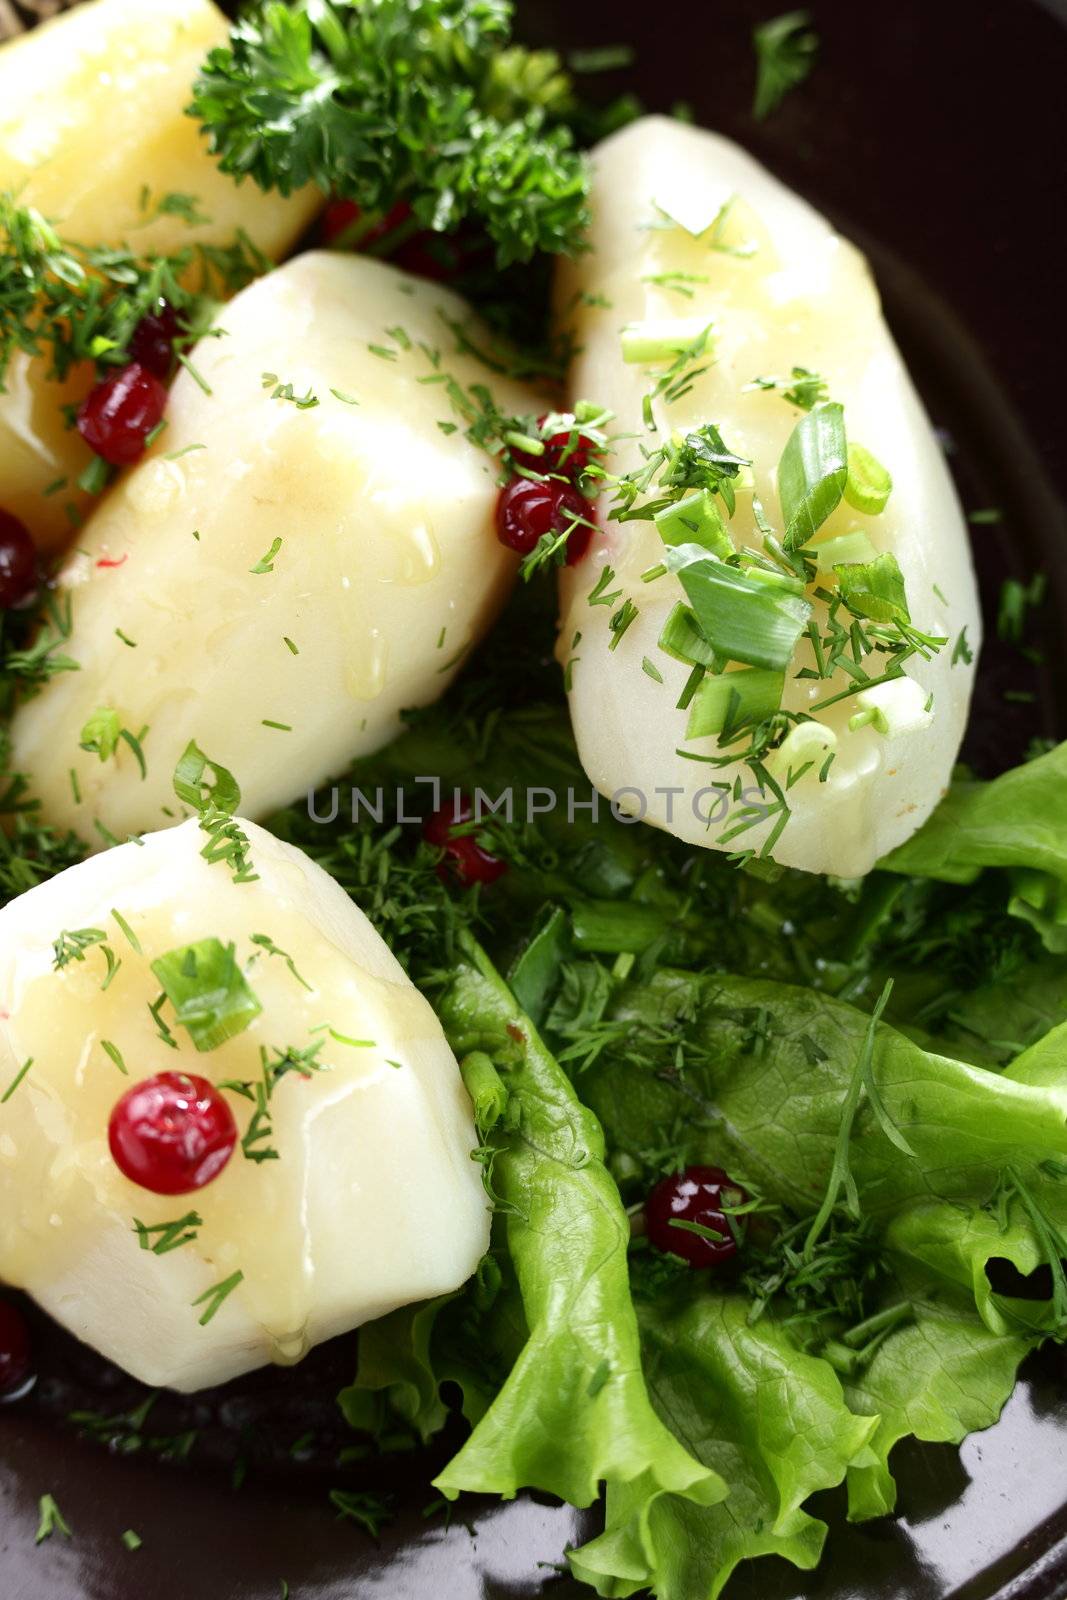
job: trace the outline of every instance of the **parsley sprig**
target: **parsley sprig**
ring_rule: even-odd
[[[500,265],[577,248],[588,219],[588,171],[560,114],[570,106],[569,84],[554,56],[508,47],[512,8],[509,0],[270,0],[255,7],[232,28],[228,44],[212,50],[197,79],[192,109],[224,171],[286,194],[310,183],[355,201],[363,212],[379,216],[404,200],[423,229],[452,234],[467,220],[481,224],[495,244]]]

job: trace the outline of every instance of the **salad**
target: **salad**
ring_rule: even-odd
[[[739,147],[681,117],[646,117],[628,99],[593,109],[558,56],[512,43],[507,0],[265,0],[229,24],[208,0],[94,0],[0,49],[0,655],[4,828],[0,838],[0,1278],[143,1386],[193,1395],[347,1337],[352,1373],[336,1399],[361,1473],[332,1492],[334,1510],[376,1531],[375,1462],[465,1430],[432,1487],[440,1499],[539,1491],[603,1511],[601,1531],[565,1559],[597,1595],[715,1600],[741,1562],[772,1554],[812,1570],[830,1531],[808,1502],[844,1484],[852,1520],[894,1511],[893,1448],[907,1438],[954,1444],[995,1422],[1030,1351],[1067,1335],[1067,747],[1036,743],[1021,766],[981,779],[958,765],[982,636],[966,527],[940,447],[885,323],[863,256]],[[796,12],[757,30],[759,116],[806,77],[818,41]],[[19,1301],[0,1296],[0,1397],[21,1403],[37,1371]],[[1017,586],[1004,603],[1018,626],[1040,591]],[[71,1535],[47,1494],[38,1538]],[[98,160],[88,133],[105,118],[116,134]]]

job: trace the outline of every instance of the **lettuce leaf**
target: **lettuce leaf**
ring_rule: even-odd
[[[1064,821],[1063,798],[1067,785],[1067,746],[1066,742],[1039,757],[988,782],[967,779],[954,781],[948,794],[921,829],[878,864],[887,871],[960,883],[971,883],[984,867],[1031,869],[1042,872],[1061,882],[1067,882],[1067,826]]]
[[[818,1565],[827,1526],[801,1509],[811,1493],[840,1484],[851,1464],[865,1465],[873,1459],[867,1446],[878,1425],[876,1418],[856,1415],[847,1407],[838,1376],[826,1362],[804,1354],[770,1314],[750,1327],[747,1296],[679,1290],[640,1305],[650,1386],[659,1412],[689,1449],[730,1483],[730,1497],[708,1509],[671,1495],[645,1506],[640,1483],[608,1487],[606,1532],[571,1555],[572,1570],[604,1596],[625,1596],[651,1585],[657,1595],[714,1600],[740,1560],[760,1555],[779,1555],[806,1571]]]
[[[1067,1301],[1033,1291],[1035,1269],[1049,1264],[1047,1230],[1067,1239],[1067,1055],[1002,1076],[933,1054],[881,1023],[875,1030],[870,1069],[880,1115],[868,1094],[856,1118],[849,1161],[863,1211],[876,1227],[884,1265],[867,1343],[767,1313],[752,1325],[751,1302],[734,1291],[675,1287],[680,1304],[641,1306],[646,1365],[653,1401],[677,1434],[733,1486],[727,1502],[697,1516],[669,1495],[647,1510],[646,1564],[636,1561],[633,1525],[643,1512],[634,1489],[609,1491],[606,1533],[572,1556],[573,1568],[603,1595],[627,1595],[647,1583],[665,1600],[714,1600],[739,1559],[774,1552],[805,1568],[816,1563],[825,1530],[801,1510],[805,1496],[848,1475],[850,1517],[860,1519],[892,1511],[896,1492],[888,1457],[902,1437],[953,1443],[994,1422],[1012,1389],[1019,1361],[1046,1335],[1067,1332]],[[673,1129],[678,1162],[716,1163],[800,1216],[812,1212],[828,1184],[841,1108],[871,1022],[863,1013],[819,993],[756,980],[665,973],[623,994],[609,1017],[622,1026],[629,1048],[594,1064],[582,1081],[583,1094],[600,1113],[610,1142],[641,1169],[649,1159],[649,1129]],[[782,1443],[771,1444],[762,1419],[774,1386],[767,1367],[783,1375],[775,1411],[809,1476],[781,1474]],[[995,1290],[989,1274],[1007,1262],[1018,1280],[1031,1278],[1031,1297]],[[841,1425],[842,1414],[867,1425],[861,1434]],[[664,1068],[663,1041],[670,1041],[674,1070]]]
[[[847,1405],[857,1415],[877,1417],[877,1427],[870,1442],[871,1461],[852,1463],[848,1473],[849,1520],[860,1521],[892,1512],[896,1502],[896,1486],[888,1461],[895,1443],[910,1435],[924,1441],[958,1444],[970,1433],[993,1425],[1013,1389],[1019,1364],[1033,1345],[1024,1335],[989,1330],[962,1296],[951,1295],[932,1273],[924,1286],[915,1274],[911,1278],[913,1319],[877,1349],[865,1371],[843,1384]],[[920,1299],[922,1289],[937,1299]]]
[[[971,884],[985,868],[1007,869],[1011,885],[1010,912],[1035,928],[1049,952],[1067,954],[1067,824],[1064,819],[1063,798],[1067,784],[1067,743],[991,781],[957,780],[930,818],[915,835],[878,864],[885,871],[961,884]]]
[[[828,1181],[844,1098],[871,1019],[860,1011],[815,990],[722,975],[704,978],[661,970],[650,984],[623,992],[610,1017],[631,1038],[643,1028],[651,1035],[678,1038],[686,1048],[681,1075],[653,1071],[638,1051],[608,1054],[582,1078],[583,1096],[602,1121],[611,1143],[640,1159],[650,1130],[683,1124],[676,1154],[682,1163],[712,1160],[755,1182],[764,1193],[803,1216],[818,1207]],[[884,1023],[876,1029],[872,1064],[884,1109],[917,1157],[909,1161],[885,1134],[868,1098],[856,1117],[851,1160],[866,1212],[876,1217],[930,1196],[982,1206],[992,1196],[1000,1169],[1014,1162],[1031,1171],[1043,1157],[1067,1154],[1067,1062],[1061,1086],[1034,1087],[928,1052]]]
[[[604,1135],[482,951],[469,940],[466,960],[438,1001],[438,1011],[457,1056],[478,1048],[492,1055],[508,1086],[508,1107],[481,1152],[497,1207],[497,1246],[515,1279],[512,1297],[503,1271],[504,1326],[517,1336],[503,1339],[501,1379],[487,1404],[478,1405],[478,1375],[460,1371],[454,1355],[472,1340],[449,1336],[457,1305],[448,1301],[396,1315],[363,1336],[359,1374],[341,1399],[349,1419],[362,1428],[380,1425],[373,1398],[383,1394],[423,1436],[441,1424],[439,1385],[450,1378],[458,1381],[477,1420],[470,1437],[434,1483],[448,1499],[466,1490],[512,1497],[521,1487],[540,1489],[585,1507],[596,1499],[603,1484],[633,1484],[647,1515],[663,1493],[703,1507],[723,1499],[728,1487],[713,1468],[692,1456],[652,1408],[642,1370],[639,1332],[628,1277],[629,1223],[614,1182],[603,1165]],[[492,1307],[488,1339],[501,1342],[501,1301]]]

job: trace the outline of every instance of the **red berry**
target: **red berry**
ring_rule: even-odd
[[[10,609],[29,597],[37,586],[36,552],[31,536],[23,523],[15,516],[0,508],[0,609]]]
[[[178,316],[173,307],[165,300],[159,300],[155,310],[146,313],[137,325],[128,345],[128,355],[130,362],[141,366],[161,380],[169,378],[174,362],[174,346],[180,332]]]
[[[360,217],[360,209],[355,202],[348,200],[333,200],[325,209],[320,220],[320,236],[323,243],[328,245],[339,239]]]
[[[567,544],[567,562],[572,565],[586,550],[592,530],[583,525],[591,516],[591,505],[572,484],[555,481],[540,482],[520,477],[512,480],[500,491],[496,511],[496,528],[499,542],[525,556],[532,552],[545,534],[557,536],[571,528]]]
[[[647,1236],[656,1249],[679,1256],[693,1268],[709,1268],[721,1265],[737,1254],[738,1242],[722,1206],[739,1206],[747,1200],[747,1195],[721,1168],[694,1166],[665,1178],[653,1188],[646,1201],[645,1214]],[[710,1238],[673,1224],[683,1220],[713,1231],[717,1237]],[[733,1218],[734,1227],[741,1229],[744,1219]]]
[[[168,1071],[145,1080],[129,1089],[115,1105],[109,1124],[109,1145],[117,1166],[129,1180],[157,1194],[178,1195],[198,1190],[216,1178],[229,1160],[237,1141],[237,1129],[231,1110],[215,1086],[203,1078]]]
[[[447,882],[448,866],[465,886],[481,883],[490,884],[507,871],[507,863],[484,849],[473,834],[454,835],[453,829],[473,818],[473,807],[468,797],[454,795],[426,821],[423,831],[426,840],[442,849],[447,858],[438,869],[439,876]]]
[[[0,1300],[0,1397],[13,1394],[22,1387],[32,1372],[31,1340],[25,1320],[15,1305],[5,1300]]]
[[[408,202],[400,201],[384,216],[369,226],[361,225],[362,215],[360,207],[354,201],[338,199],[327,206],[320,223],[320,239],[328,246],[373,254],[389,260],[406,271],[437,281],[444,281],[454,276],[461,268],[476,263],[490,248],[485,237],[464,229],[450,236],[416,226]]]
[[[157,377],[145,367],[134,362],[98,382],[87,396],[78,413],[77,428],[92,450],[110,464],[120,466],[136,462],[144,452],[146,436],[162,421],[167,401],[167,390]]]
[[[594,449],[593,442],[577,431],[578,435],[573,444],[574,428],[557,432],[543,440],[544,452],[539,456],[520,450],[512,451],[512,457],[515,463],[529,470],[543,474],[562,473],[575,482],[587,468]],[[549,417],[546,413],[540,417],[537,424],[539,434]]]

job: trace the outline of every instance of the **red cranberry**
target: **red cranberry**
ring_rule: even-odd
[[[400,201],[383,217],[368,227],[360,228],[361,209],[354,201],[338,199],[327,206],[320,224],[320,236],[324,244],[383,256],[409,272],[437,281],[446,280],[487,250],[486,239],[460,229],[459,234],[447,236],[417,227],[408,202]]]
[[[217,1177],[231,1157],[238,1138],[233,1113],[215,1086],[205,1079],[176,1072],[164,1072],[135,1085],[116,1103],[109,1122],[109,1145],[117,1166],[129,1180],[157,1194],[178,1195],[200,1189]]]
[[[37,585],[36,551],[31,536],[23,523],[15,516],[0,508],[0,609],[10,609],[29,597]]]
[[[574,564],[585,552],[593,529],[583,526],[591,518],[592,506],[572,484],[555,481],[542,482],[516,477],[501,490],[496,508],[496,528],[499,542],[523,555],[532,552],[545,534],[559,535],[571,526],[567,546],[567,564]]]
[[[343,247],[347,244],[354,250],[364,251],[386,239],[410,220],[412,214],[407,202],[400,202],[381,218],[367,227],[360,228],[362,210],[353,200],[338,199],[331,202],[324,211],[320,225],[321,238],[325,244]]]
[[[167,390],[157,377],[145,367],[134,362],[103,379],[94,386],[80,408],[77,421],[78,430],[92,450],[110,464],[118,466],[130,464],[138,460],[144,452],[146,436],[162,421],[167,401]]]
[[[169,378],[174,362],[174,347],[180,332],[178,316],[173,307],[165,300],[159,300],[156,309],[145,314],[135,328],[128,347],[129,361],[142,367],[161,380]]]
[[[581,434],[580,430],[571,429],[557,432],[542,441],[545,448],[540,456],[520,450],[512,451],[512,457],[516,464],[541,474],[562,473],[574,481],[587,469],[594,450],[593,442]],[[538,435],[547,420],[547,414],[537,419]]]
[[[31,1340],[25,1320],[15,1305],[5,1300],[0,1300],[0,1397],[13,1394],[23,1386],[32,1372]]]
[[[738,1242],[722,1206],[741,1206],[748,1196],[721,1168],[694,1166],[665,1178],[653,1188],[646,1202],[645,1213],[647,1236],[656,1249],[679,1256],[695,1269],[716,1267],[731,1259],[738,1251]],[[679,1221],[693,1223],[713,1231],[718,1236],[714,1239],[671,1224]],[[743,1219],[733,1218],[734,1228],[743,1227]]]
[[[473,834],[454,834],[452,830],[473,818],[473,807],[468,797],[454,795],[424,824],[423,834],[428,842],[444,850],[446,857],[438,869],[439,876],[447,882],[449,867],[465,886],[481,883],[492,883],[507,871],[507,863],[484,849]]]

